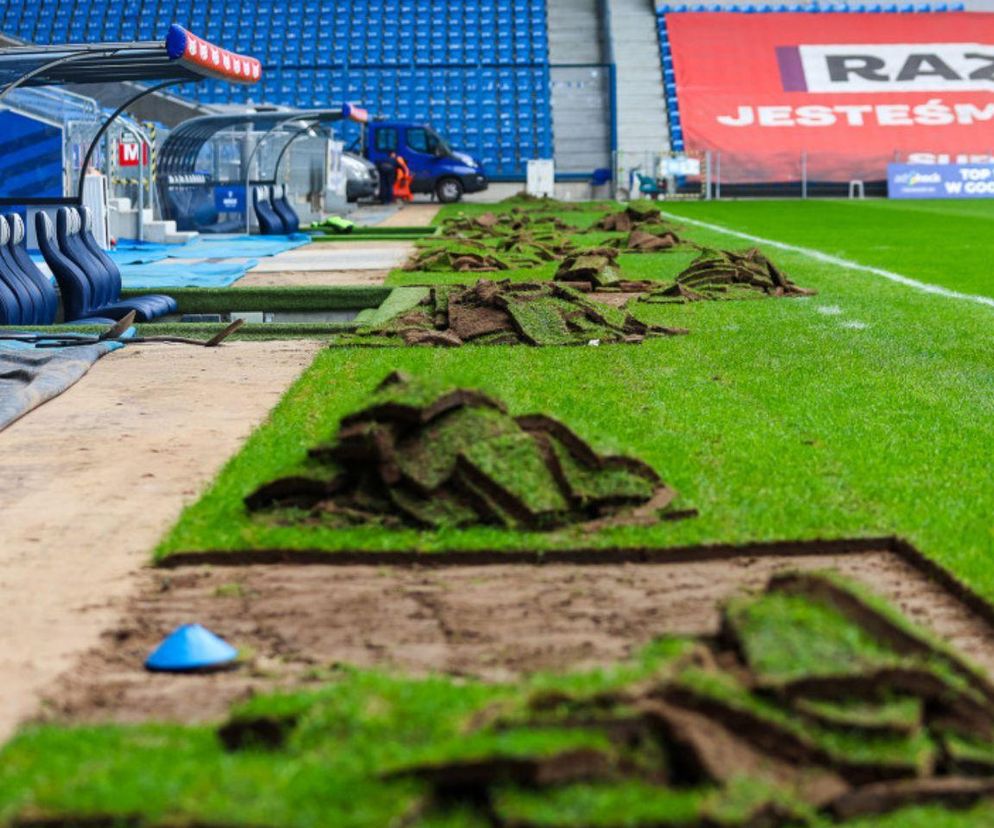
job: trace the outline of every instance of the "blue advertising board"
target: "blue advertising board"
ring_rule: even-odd
[[[7,198],[28,197],[61,197],[63,193],[63,133],[61,128],[35,118],[8,110],[0,110],[0,195]]]
[[[215,201],[215,209],[220,213],[230,212],[237,213],[244,213],[246,201],[245,200],[245,185],[233,184],[235,185],[220,185],[216,186],[214,191]]]
[[[973,199],[994,197],[994,164],[888,164],[888,197],[894,199]]]

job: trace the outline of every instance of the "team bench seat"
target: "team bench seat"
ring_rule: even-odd
[[[36,231],[40,251],[58,283],[62,297],[66,321],[78,321],[85,318],[104,317],[116,320],[135,310],[137,321],[147,322],[176,311],[178,306],[173,298],[162,295],[148,295],[122,300],[120,294],[122,285],[121,274],[115,262],[100,248],[92,234],[92,218],[89,209],[61,207],[58,211],[55,227],[46,212],[36,214]]]
[[[259,226],[263,235],[289,235],[299,231],[299,217],[287,199],[285,188],[281,186],[268,187],[264,186],[255,186],[252,194],[253,204]]]
[[[25,229],[21,215],[11,213],[0,216],[0,324],[33,326],[54,324],[58,311],[59,297],[50,279],[41,271],[30,257],[24,245]],[[73,320],[75,324],[112,324],[115,320],[102,316],[84,317]]]

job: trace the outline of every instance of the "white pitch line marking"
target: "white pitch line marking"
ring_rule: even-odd
[[[914,279],[895,272],[860,264],[856,262],[827,254],[818,250],[789,244],[730,229],[722,226],[690,218],[680,215],[663,212],[663,215],[676,221],[693,225],[760,244],[802,254],[818,261],[848,269],[872,274],[921,292],[990,307],[994,307],[994,298],[964,293]]]

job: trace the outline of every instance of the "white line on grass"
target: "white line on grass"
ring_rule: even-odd
[[[686,217],[682,215],[662,212],[669,218],[764,245],[798,253],[822,262],[875,275],[922,292],[987,306],[994,307],[994,298],[964,293],[914,279],[895,272],[860,264],[856,262],[827,254],[818,250],[789,244],[730,229],[722,226]]]

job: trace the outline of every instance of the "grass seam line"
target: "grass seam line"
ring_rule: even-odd
[[[990,307],[994,307],[994,298],[965,293],[918,280],[895,272],[862,264],[813,249],[774,240],[731,229],[726,227],[677,214],[662,212],[664,216],[678,222],[682,222],[756,243],[804,255],[823,263],[872,274],[921,292]]]

